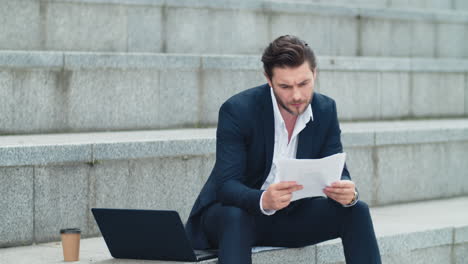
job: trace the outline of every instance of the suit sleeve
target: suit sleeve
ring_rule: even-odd
[[[217,129],[216,152],[215,176],[217,195],[217,199],[224,205],[236,206],[245,210],[252,214],[261,214],[259,206],[259,202],[263,191],[248,187],[244,183],[246,164],[247,148],[246,150],[245,135],[241,122],[242,120],[238,111],[234,111],[234,106],[228,103],[224,103],[220,109]]]
[[[332,105],[331,120],[320,155],[322,157],[326,157],[338,153],[342,153],[343,151],[341,140],[341,132],[338,120],[337,113],[336,105],[335,101],[332,101]],[[342,172],[341,180],[351,180],[351,178],[348,170],[346,165],[346,163]]]

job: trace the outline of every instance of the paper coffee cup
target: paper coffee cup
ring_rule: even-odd
[[[64,257],[64,261],[69,262],[74,261],[78,261],[79,259],[80,238],[81,230],[78,228],[69,228],[65,229],[61,229],[60,231],[62,243],[63,253]]]

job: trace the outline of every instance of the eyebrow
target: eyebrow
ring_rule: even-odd
[[[281,86],[292,86],[292,85],[284,83],[279,82],[278,85]],[[310,78],[305,80],[304,80],[298,84],[303,84],[311,80]]]

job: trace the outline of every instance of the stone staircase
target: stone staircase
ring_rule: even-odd
[[[82,263],[144,263],[111,259],[100,235],[90,211],[92,207],[163,209],[178,210],[184,222],[196,197],[214,165],[216,114],[221,103],[236,92],[264,83],[260,54],[269,41],[282,34],[295,34],[307,40],[318,55],[319,74],[317,90],[336,99],[343,133],[342,140],[348,156],[348,166],[365,202],[371,205],[384,263],[468,263],[468,84],[468,6],[461,0],[378,1],[360,0],[307,1],[145,0],[0,0],[0,162],[0,263],[53,263],[61,261],[58,229],[65,227],[81,227],[83,235]],[[300,249],[288,249],[254,254],[254,263],[340,263],[344,261],[339,239]]]
[[[378,236],[383,263],[407,264],[432,263],[467,263],[466,253],[468,249],[468,228],[466,224],[468,212],[459,208],[468,206],[468,197],[444,200],[428,201],[375,208],[371,209],[377,236]],[[329,263],[344,264],[343,250],[339,238],[316,245],[297,249],[284,249],[255,253],[252,261],[257,264],[273,264],[288,263],[311,264]],[[60,241],[29,246],[0,249],[0,263],[26,264],[33,263],[41,264],[60,263],[62,258],[61,245]],[[82,239],[80,250],[80,263],[92,264],[138,264],[153,263],[158,264],[181,263],[192,263],[190,262],[173,262],[113,259],[107,249],[103,238],[94,238]],[[216,260],[208,260],[200,263],[216,263]]]

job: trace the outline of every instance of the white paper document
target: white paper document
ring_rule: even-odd
[[[295,181],[304,187],[302,190],[293,192],[292,201],[308,197],[321,196],[327,197],[322,190],[326,187],[329,186],[334,182],[340,180],[346,157],[346,153],[339,153],[320,159],[285,159],[277,160],[275,163],[277,171],[275,182],[288,181]]]

